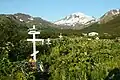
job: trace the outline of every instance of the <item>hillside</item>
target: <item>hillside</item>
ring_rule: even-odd
[[[120,35],[119,31],[120,33],[120,15],[111,20],[106,23],[101,23],[97,22],[99,23],[94,23],[94,24],[88,27],[81,30],[79,31],[83,32],[87,32],[88,33],[93,31],[98,32],[103,34],[104,33],[108,33],[114,35],[112,34],[119,35]]]
[[[120,16],[119,12],[120,13],[119,9],[117,10],[111,10],[107,12],[96,22],[91,23],[90,19],[96,19],[89,16],[85,15],[82,13],[75,13],[70,16],[68,16],[62,20],[64,21],[62,22],[66,22],[66,20],[71,23],[68,24],[76,24],[73,26],[63,25],[59,25],[57,24],[56,26],[56,23],[59,23],[59,21],[54,24],[39,17],[34,17],[27,14],[20,13],[5,15],[7,14],[2,14],[0,15],[5,17],[3,18],[8,18],[12,20],[19,25],[23,25],[27,27],[27,29],[33,27],[31,26],[36,25],[37,30],[41,31],[41,35],[39,37],[43,38],[47,38],[49,37],[53,38],[57,38],[60,33],[61,33],[66,36],[74,36],[72,35],[80,36],[83,32],[87,33],[92,32],[97,32],[102,34],[107,33],[114,35],[120,35],[119,33],[120,29]],[[86,22],[91,24],[86,25],[82,25],[85,23],[86,24]]]
[[[54,38],[58,38],[59,34],[61,33],[66,36],[70,36],[75,35],[80,36],[81,34],[79,30],[67,29],[61,29],[59,26],[47,21],[42,19],[43,18],[37,17],[33,17],[29,15],[21,13],[16,13],[18,14],[12,14],[14,15],[10,14],[11,15],[1,14],[0,17],[1,18],[6,20],[0,22],[0,24],[6,24],[3,26],[6,26],[7,24],[8,28],[10,24],[11,25],[11,23],[9,24],[10,23],[6,23],[7,20],[5,19],[9,19],[9,21],[13,21],[12,24],[13,24],[17,24],[15,28],[15,26],[13,26],[13,30],[16,29],[20,30],[24,28],[25,25],[26,27],[25,31],[27,32],[27,31],[30,27],[31,29],[33,25],[36,25],[37,30],[41,32],[42,33],[38,36],[42,38],[47,38],[49,37]],[[0,27],[1,29],[1,25]],[[19,25],[19,29],[18,27]]]
[[[4,15],[0,15],[0,44],[2,44],[10,41],[15,42],[19,41],[20,39],[24,39],[26,37],[27,33],[27,31],[28,27],[26,25],[16,21],[13,19],[9,17],[7,17]]]
[[[101,23],[105,23],[109,22],[109,21],[114,19],[115,18],[120,15],[120,9],[115,9],[111,10],[107,12],[101,17],[100,16],[100,21]]]

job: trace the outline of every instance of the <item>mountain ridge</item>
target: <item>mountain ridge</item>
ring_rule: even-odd
[[[116,36],[120,36],[120,32],[119,34],[120,30],[120,22],[119,24],[120,20],[120,14],[116,14],[118,15],[112,15],[112,18],[109,18],[109,20],[107,20],[108,16],[107,18],[105,14],[104,20],[105,19],[108,21],[104,22],[101,22],[101,19],[100,22],[97,22],[88,27],[85,28],[80,30],[81,32],[86,33],[93,32],[97,32],[101,34],[108,33],[106,34],[110,34]],[[109,16],[111,15],[106,15]],[[109,14],[109,11],[108,12]],[[110,11],[110,13],[111,13],[111,12]]]
[[[79,24],[76,22],[75,24],[75,26],[59,25],[57,25],[53,23],[43,19],[40,17],[34,17],[27,14],[22,13],[8,14],[10,15],[6,14],[2,14],[0,15],[4,15],[4,16],[12,18],[15,22],[22,24],[24,24],[28,26],[28,28],[33,26],[31,25],[36,25],[36,29],[37,28],[40,30],[45,30],[53,32],[59,30],[69,29],[78,30],[85,31],[83,30],[88,29],[92,27],[90,26],[95,26],[91,28],[94,29],[93,28],[100,30],[97,28],[99,24],[102,26],[99,26],[106,30],[104,27],[107,27],[103,25],[105,24],[109,25],[112,19],[112,22],[114,22],[114,26],[113,24],[112,27],[113,30],[115,24],[118,24],[119,23],[118,19],[120,15],[120,9],[115,9],[111,10],[107,12],[101,17],[100,16],[99,20],[94,18],[94,17],[91,16],[90,19],[93,19],[93,21],[91,20],[89,21],[88,19],[88,23],[87,21],[85,22],[84,22],[84,15],[86,14],[81,13],[77,12],[79,13],[73,13],[70,15],[65,17],[64,20],[68,20],[72,18],[74,19],[73,20],[75,19],[73,18],[76,18],[78,19],[75,20],[79,22],[79,19],[78,18],[83,18],[81,19],[83,19],[83,23],[85,23],[86,23],[86,25],[84,24]],[[97,24],[97,26],[94,25]],[[82,15],[83,17],[81,17]],[[87,17],[89,17],[88,15]],[[72,21],[74,22],[75,22],[75,21]],[[108,26],[107,28],[109,28]],[[85,17],[86,19],[86,16]]]
[[[100,18],[100,23],[106,23],[120,15],[120,9],[113,9],[108,11],[101,17]]]

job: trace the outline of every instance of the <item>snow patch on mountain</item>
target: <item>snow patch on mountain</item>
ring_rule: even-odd
[[[14,16],[17,18],[18,18],[18,16]]]
[[[18,19],[22,22],[25,20],[22,19]]]
[[[84,14],[79,12],[76,13],[72,13],[74,14],[69,15],[62,19],[55,22],[54,23],[54,24],[61,25],[74,26],[77,24],[81,24],[86,25],[84,24],[89,24],[90,21],[90,23],[96,21],[96,19],[95,18]]]
[[[35,20],[31,17],[27,19],[31,20]]]

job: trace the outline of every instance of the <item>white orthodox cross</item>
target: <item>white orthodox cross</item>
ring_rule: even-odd
[[[28,34],[32,34],[33,35],[33,39],[27,39],[27,41],[32,41],[33,43],[33,54],[30,55],[34,57],[33,58],[36,62],[36,54],[40,52],[38,51],[36,51],[36,41],[42,41],[42,46],[44,43],[44,39],[36,39],[35,35],[38,34],[40,34],[40,32],[35,31],[35,26],[34,24],[32,29],[29,30],[32,30],[28,32]]]
[[[49,37],[47,40],[47,43],[45,44],[50,45],[51,44],[50,41]]]
[[[61,33],[60,34],[59,38],[61,39],[63,37]]]

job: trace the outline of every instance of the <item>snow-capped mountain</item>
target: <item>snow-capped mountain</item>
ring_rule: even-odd
[[[62,19],[55,22],[54,23],[54,24],[61,25],[74,26],[77,24],[84,25],[89,25],[87,24],[92,23],[96,21],[96,19],[94,17],[86,15],[80,12],[76,12],[78,13],[74,13],[70,15],[69,15]]]

